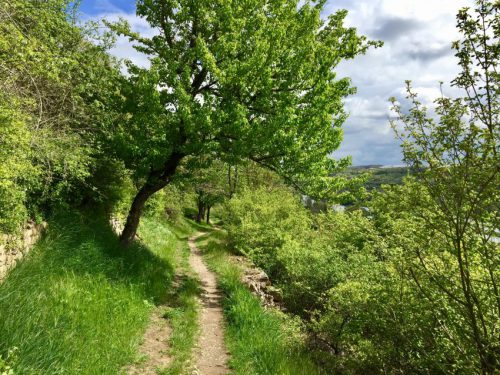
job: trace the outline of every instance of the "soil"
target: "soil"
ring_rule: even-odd
[[[163,316],[164,309],[160,307],[155,308],[155,309],[151,316],[149,324],[144,336],[143,342],[139,349],[140,356],[145,360],[127,367],[126,373],[129,375],[157,375],[157,369],[166,368],[169,364],[171,359],[169,355],[169,339],[171,331],[166,319]]]
[[[195,368],[192,375],[221,375],[230,373],[227,364],[229,356],[224,343],[224,331],[223,316],[221,304],[221,293],[217,286],[215,274],[209,270],[203,261],[201,253],[194,241],[204,233],[199,233],[189,239],[189,246],[191,251],[189,261],[191,267],[198,276],[202,285],[201,307],[199,315],[199,320],[200,334],[197,346],[195,350],[194,362]]]

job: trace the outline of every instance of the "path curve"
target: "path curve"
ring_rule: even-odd
[[[213,272],[209,270],[203,261],[201,253],[195,243],[196,239],[205,234],[203,233],[198,233],[189,239],[190,256],[189,261],[191,267],[198,276],[200,280],[202,289],[201,306],[199,319],[200,335],[196,349],[194,362],[195,366],[195,370],[192,374],[207,375],[222,375],[230,373],[227,364],[229,356],[224,343],[224,331],[223,316],[221,304],[221,293],[217,286],[216,278]]]

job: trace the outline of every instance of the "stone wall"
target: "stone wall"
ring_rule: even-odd
[[[47,226],[47,223],[37,224],[28,221],[21,236],[4,235],[0,234],[0,282],[6,276],[8,271],[16,265],[18,261],[24,257],[38,240]]]
[[[271,285],[271,281],[266,273],[254,265],[251,260],[243,256],[232,255],[231,257],[232,261],[239,265],[242,272],[241,282],[256,296],[260,299],[263,306],[267,308],[273,308],[285,311],[286,309],[283,304],[283,301],[281,291],[277,288]]]

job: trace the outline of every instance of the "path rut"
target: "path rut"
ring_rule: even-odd
[[[145,361],[130,365],[126,370],[126,375],[157,375],[157,368],[166,368],[171,360],[169,353],[169,343],[168,341],[171,331],[166,320],[163,316],[162,307],[156,307],[151,316],[149,324],[144,336],[144,340],[140,347],[139,352],[142,356],[145,356]]]
[[[225,346],[224,341],[223,315],[221,304],[221,293],[217,286],[216,278],[213,272],[209,270],[203,261],[201,253],[195,243],[196,239],[203,235],[203,233],[198,233],[189,239],[190,256],[189,261],[191,267],[198,276],[201,282],[202,290],[200,315],[199,320],[200,334],[195,353],[194,361],[195,367],[193,374],[206,375],[218,375],[229,374],[229,369],[227,366],[229,355]]]

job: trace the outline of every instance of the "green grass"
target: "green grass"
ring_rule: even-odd
[[[160,373],[164,375],[175,375],[182,374],[185,369],[189,367],[189,363],[199,330],[198,323],[198,312],[199,308],[197,298],[200,293],[200,287],[199,280],[189,274],[188,269],[189,248],[186,242],[178,245],[178,266],[182,273],[178,280],[176,280],[177,287],[173,289],[170,298],[169,306],[165,311],[164,315],[169,321],[170,326],[172,330],[170,340],[170,351],[173,359],[169,367]]]
[[[136,244],[125,250],[121,248],[115,235],[102,218],[92,218],[88,215],[67,214],[51,220],[49,232],[36,246],[23,262],[13,270],[0,286],[0,355],[6,356],[9,349],[18,348],[14,368],[16,374],[117,374],[124,365],[134,360],[153,304],[164,302],[174,274],[172,265],[178,238],[166,225],[151,219],[143,219],[139,233],[144,244]]]
[[[178,248],[176,269],[177,267],[181,276],[176,282],[177,287],[172,290],[169,306],[166,310],[164,315],[169,321],[170,326],[172,330],[170,342],[172,361],[168,368],[159,373],[163,375],[177,375],[188,373],[187,370],[191,368],[191,362],[193,351],[199,332],[198,319],[199,305],[198,301],[201,291],[199,279],[190,271],[189,260],[190,251],[187,241],[191,235],[199,231],[209,231],[212,227],[204,223],[197,223],[193,220],[187,219],[183,219],[178,222],[174,229],[177,236],[180,241]]]
[[[0,356],[6,357],[13,348],[17,348],[9,360],[17,374],[117,374],[128,364],[137,360],[137,350],[154,304],[166,304],[165,315],[172,329],[170,340],[172,362],[168,369],[161,371],[166,375],[182,374],[188,367],[197,335],[199,281],[190,274],[188,263],[189,251],[186,240],[196,230],[206,231],[209,227],[189,221],[182,221],[174,227],[157,219],[143,218],[139,234],[142,241],[125,250],[120,247],[116,236],[103,218],[73,213],[56,217],[51,221],[48,233],[18,267],[14,269],[0,286]],[[227,321],[227,345],[232,354],[231,366],[236,374],[315,374],[319,373],[302,348],[303,339],[297,326],[282,314],[265,311],[257,299],[239,282],[239,269],[228,261],[221,232],[215,232],[201,242],[211,267],[218,273],[225,296],[224,310]],[[181,274],[172,287],[174,268],[178,268]]]
[[[289,317],[282,313],[264,309],[257,298],[251,294],[240,281],[240,269],[230,261],[224,245],[225,234],[221,231],[214,231],[210,236],[202,237],[198,242],[211,269],[215,271],[218,276],[219,284],[225,295],[223,302],[224,313],[226,322],[226,343],[231,354],[230,365],[235,374],[248,375],[314,375],[322,373],[306,352],[304,344],[304,337],[297,323]]]

